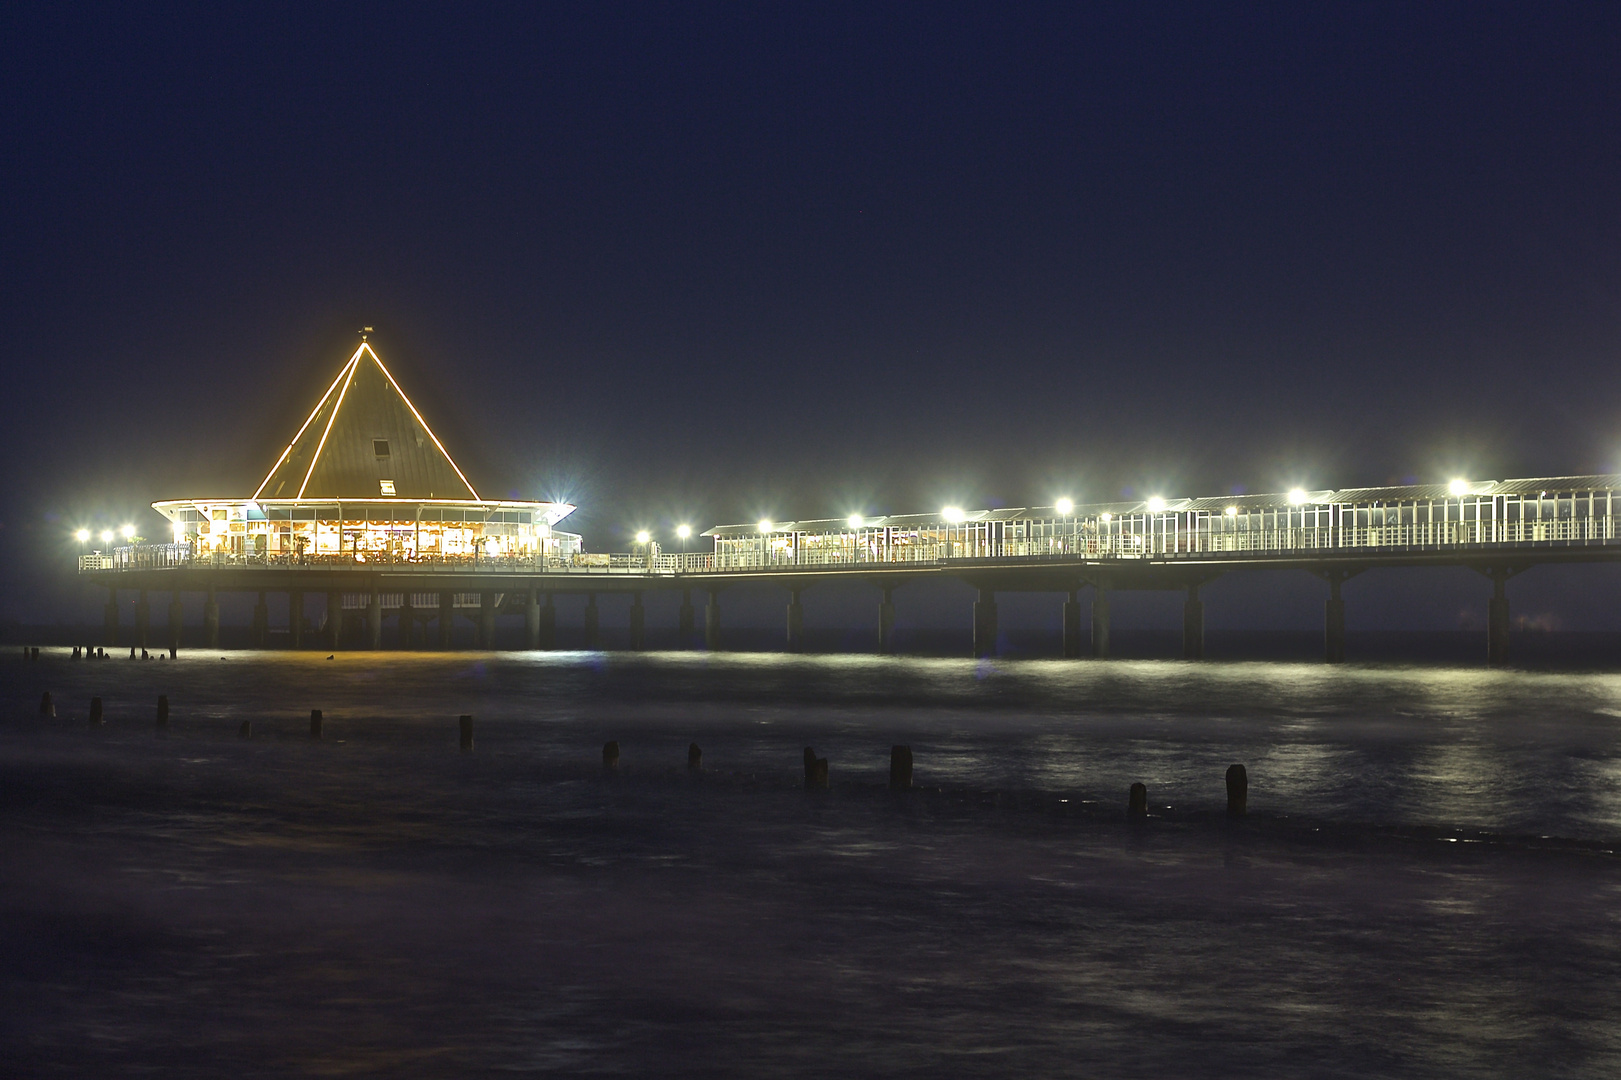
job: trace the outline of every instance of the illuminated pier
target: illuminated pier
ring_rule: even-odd
[[[644,637],[643,592],[683,590],[680,618],[684,642],[694,630],[693,591],[705,596],[704,642],[719,647],[720,593],[731,584],[771,579],[788,590],[786,645],[802,648],[800,593],[820,580],[861,578],[880,589],[879,646],[893,648],[893,589],[926,578],[955,577],[980,590],[973,614],[975,654],[995,651],[997,592],[1062,593],[1065,656],[1082,654],[1080,596],[1090,591],[1091,654],[1109,655],[1109,592],[1126,589],[1184,590],[1184,654],[1204,656],[1201,587],[1222,574],[1244,569],[1300,568],[1326,580],[1325,659],[1344,659],[1344,580],[1376,567],[1464,565],[1492,581],[1487,620],[1489,662],[1508,659],[1507,579],[1539,563],[1617,561],[1621,474],[1200,498],[1151,497],[1142,501],[981,510],[947,507],[935,514],[761,522],[710,528],[711,551],[668,554],[646,533],[632,553],[586,553],[577,536],[555,528],[575,507],[562,503],[483,500],[364,339],[251,497],[168,500],[153,505],[168,520],[171,543],[112,545],[80,558],[80,574],[108,588],[106,642],[117,640],[117,590],[137,590],[136,644],[149,644],[148,591],[170,591],[169,643],[178,644],[181,591],[203,592],[206,641],[218,645],[218,591],[257,592],[253,640],[266,641],[268,592],[288,594],[291,644],[300,647],[304,593],[324,593],[323,644],[340,647],[346,611],[363,619],[365,644],[381,647],[385,614],[395,620],[401,645],[421,643],[448,646],[457,615],[473,618],[480,645],[490,646],[497,613],[524,613],[529,648],[547,648],[555,639],[555,593],[587,593],[586,638],[595,645],[596,593],[631,593],[631,645],[640,648]]]

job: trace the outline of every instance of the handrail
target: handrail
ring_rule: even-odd
[[[1258,530],[1214,528],[1176,531],[1118,531],[1019,539],[986,540],[969,537],[941,542],[835,543],[696,553],[579,553],[568,556],[409,555],[389,552],[350,554],[194,554],[187,544],[139,545],[79,556],[80,572],[143,570],[188,567],[301,570],[368,569],[470,573],[537,573],[666,576],[802,567],[809,569],[849,566],[944,564],[955,560],[1048,557],[1130,562],[1226,554],[1342,553],[1349,555],[1413,551],[1476,550],[1534,545],[1609,546],[1621,543],[1616,518],[1609,516],[1520,522],[1454,521],[1372,526],[1305,526]]]

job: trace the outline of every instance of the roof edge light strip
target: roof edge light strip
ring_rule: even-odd
[[[475,502],[483,502],[471,483],[466,478],[430,427],[415,408],[409,398],[399,386],[381,360],[368,344],[362,343],[361,350],[368,352],[398,394],[430,437],[471,493]]]
[[[365,350],[365,344],[357,350],[348,367],[349,374],[335,404],[316,450],[296,498],[301,500],[310,478],[318,462],[326,441],[356,370],[361,351]]]
[[[251,497],[257,499],[276,472],[286,460],[292,449],[326,402],[344,377],[344,372],[357,358],[360,350],[357,348],[356,352],[339,372],[333,382],[319,400],[316,406],[285,449],[281,456]]]

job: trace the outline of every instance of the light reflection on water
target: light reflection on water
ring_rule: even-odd
[[[1621,1001],[1620,875],[1609,849],[1621,835],[1621,676],[1271,663],[1075,662],[684,654],[230,655],[145,663],[49,661],[0,672],[0,826],[7,856],[0,879],[4,1059],[27,1073],[439,1075],[514,1070],[758,1076],[933,1072],[944,1075],[1614,1075]],[[1233,760],[1249,767],[1251,821],[1224,821],[1222,773]],[[919,790],[900,798],[884,790],[891,743],[913,747]],[[1156,818],[1137,828],[1121,820],[1127,784],[1147,782]],[[802,790],[802,746],[831,759],[832,791]],[[456,752],[456,715],[476,714],[476,751]],[[82,722],[90,694],[104,697],[109,724],[93,733]],[[608,737],[621,742],[621,770],[604,777],[599,750]],[[169,736],[152,737],[156,694],[172,701]],[[323,708],[326,740],[307,739],[309,708]],[[59,705],[54,723],[33,715],[47,687]],[[704,746],[704,771],[685,770],[688,740]]]

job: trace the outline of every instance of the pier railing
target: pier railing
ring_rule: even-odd
[[[1370,526],[1310,526],[1267,529],[1224,528],[1219,520],[1210,529],[1169,529],[1152,520],[1149,528],[1025,538],[992,538],[968,535],[940,540],[882,541],[857,537],[790,537],[780,546],[698,553],[581,553],[568,556],[446,556],[383,552],[332,554],[196,554],[185,544],[137,545],[79,557],[80,572],[165,569],[173,567],[314,570],[369,568],[467,573],[543,573],[630,576],[666,576],[795,567],[816,568],[873,565],[944,565],[959,559],[1051,557],[1127,561],[1225,555],[1342,552],[1347,555],[1543,546],[1598,546],[1618,544],[1616,518],[1607,516],[1522,522],[1451,521]]]

